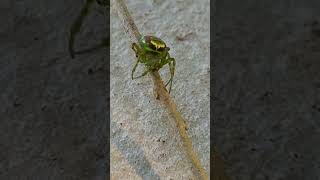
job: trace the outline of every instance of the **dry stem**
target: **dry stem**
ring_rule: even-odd
[[[171,113],[176,123],[187,154],[194,167],[197,171],[198,175],[204,180],[208,180],[209,179],[196,153],[193,148],[191,139],[189,137],[186,131],[187,130],[187,126],[181,114],[178,110],[176,104],[167,91],[163,82],[158,72],[152,72],[151,75],[154,82],[154,86],[157,97],[161,100]],[[123,0],[114,0],[120,19],[123,21],[123,26],[133,42],[137,42],[141,36],[125,4]]]

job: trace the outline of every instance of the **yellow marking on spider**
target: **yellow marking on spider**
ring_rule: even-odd
[[[159,48],[165,48],[165,44],[159,41],[155,40],[151,40],[151,44],[152,44],[156,47],[157,51]]]

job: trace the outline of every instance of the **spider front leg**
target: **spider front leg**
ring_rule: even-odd
[[[131,74],[132,80],[135,79],[145,76],[149,71],[150,73],[150,69],[148,67],[147,70],[144,71],[146,72],[143,72],[140,76],[134,77],[134,72],[135,72],[137,67],[140,62],[141,64],[141,58],[144,58],[145,57],[141,48],[135,43],[132,44],[132,49],[133,49],[136,55],[137,59],[137,60],[134,66]]]
[[[141,75],[136,77],[132,77],[132,79],[137,79],[142,77],[148,74],[151,70],[150,69],[146,69]]]
[[[138,65],[139,61],[139,59],[137,59],[132,71],[131,76],[133,81],[134,78],[135,80],[134,76],[134,73]]]
[[[134,77],[134,73],[140,61],[139,58],[138,58],[135,65],[134,65],[131,76],[133,81],[133,79],[137,79],[144,76],[149,72],[151,71],[148,67],[140,76]]]
[[[169,91],[168,90],[169,94],[171,91],[173,79],[175,71],[175,67],[176,63],[174,58],[169,57],[168,59],[169,61],[168,66],[169,64],[170,75],[171,75],[169,80],[166,84],[165,87],[169,84],[170,84]]]

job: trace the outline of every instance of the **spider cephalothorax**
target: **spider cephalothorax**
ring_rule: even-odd
[[[158,52],[158,53],[162,52],[166,49],[166,45],[164,41],[156,37],[152,36],[143,36],[139,41],[140,46],[145,50],[147,51]]]
[[[159,38],[158,38],[154,36],[142,36],[139,40],[139,46],[135,43],[132,44],[132,48],[135,52],[136,53],[137,61],[133,68],[132,73],[132,79],[141,78],[139,77],[145,76],[148,72],[153,71],[157,71],[165,65],[168,63],[171,76],[169,80],[166,84],[166,87],[169,83],[170,84],[169,91],[170,94],[175,68],[175,59],[171,57],[170,56],[168,52],[170,48],[166,46],[165,42]],[[140,76],[134,77],[134,73],[139,63],[141,63],[145,65],[145,70]]]

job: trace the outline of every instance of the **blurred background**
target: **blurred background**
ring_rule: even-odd
[[[225,0],[216,2],[216,13],[212,14],[214,19],[213,38],[215,81],[214,85],[216,100],[214,104],[214,141],[226,162],[227,169],[232,178],[236,180],[258,180],[262,179],[281,180],[316,180],[320,179],[319,167],[320,137],[319,131],[320,125],[320,70],[320,1],[314,0],[305,1],[291,0],[278,1],[274,0],[264,1],[245,0],[243,1]]]
[[[36,180],[102,180],[109,176],[106,172],[108,128],[107,117],[108,91],[107,93],[108,75],[107,69],[108,55],[105,48],[94,52],[77,56],[71,60],[68,50],[68,42],[70,27],[78,15],[85,1],[71,0],[58,0],[54,1],[44,0],[18,1],[0,0],[0,7],[0,74],[0,180],[25,180],[29,179]],[[106,19],[99,7],[95,4],[77,38],[75,46],[76,50],[86,49],[100,42],[101,38],[108,35]]]

